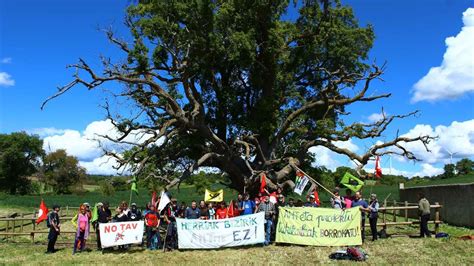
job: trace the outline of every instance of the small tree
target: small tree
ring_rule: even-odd
[[[71,186],[80,183],[84,179],[86,174],[85,169],[79,166],[79,163],[76,157],[67,155],[65,150],[60,149],[54,152],[48,154],[44,157],[43,174],[46,183],[52,187],[55,193],[62,194],[66,194],[71,193]]]
[[[473,170],[474,162],[468,159],[469,158],[464,158],[456,163],[456,169],[458,174],[461,175],[469,174],[469,173],[473,172]]]
[[[15,193],[26,194],[30,188],[30,182],[26,177],[36,172],[39,164],[39,159],[44,153],[42,146],[42,140],[40,140],[38,136],[31,136],[23,132],[8,134],[0,134],[0,190],[4,190],[11,194],[17,194]]]
[[[453,164],[446,164],[444,167],[444,172],[443,177],[444,179],[449,178],[451,178],[455,176],[455,165]]]

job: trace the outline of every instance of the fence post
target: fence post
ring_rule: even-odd
[[[68,217],[68,216],[69,210],[68,212],[69,206],[66,206],[66,217]]]
[[[34,233],[36,226],[35,218],[36,214],[36,210],[34,213],[33,211],[32,222],[32,231],[30,235],[32,243],[34,243]]]
[[[10,225],[9,220],[7,220],[6,227],[6,228],[5,232],[8,233],[9,229],[9,223]],[[5,237],[5,239],[8,239],[8,234],[6,234]]]
[[[440,221],[439,207],[436,207],[435,210],[435,234],[439,233],[439,219]],[[439,205],[439,203],[437,202],[435,202],[435,205]]]
[[[384,209],[383,214],[383,225],[384,223],[383,229],[387,230],[386,229],[386,209]],[[387,201],[385,198],[384,203],[384,208],[388,207],[387,206]]]
[[[409,202],[405,201],[405,221],[408,222],[408,203]]]
[[[393,213],[393,222],[396,222],[396,211],[394,208]],[[396,207],[396,200],[394,200],[394,204],[393,207]]]
[[[21,218],[22,220],[21,221],[20,232],[23,233],[24,219],[23,221],[24,217],[24,213],[22,213]]]
[[[15,227],[16,223],[15,222],[15,218],[13,218],[14,220],[12,222],[13,226],[12,224],[12,234],[13,232],[12,236],[13,240],[15,237],[15,233],[14,235],[15,231]]]

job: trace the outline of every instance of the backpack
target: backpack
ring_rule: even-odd
[[[50,223],[52,213],[48,214],[46,221],[46,225],[48,229],[49,228],[51,227],[51,221]]]
[[[367,255],[363,250],[359,248],[349,247],[348,249],[347,247],[347,252],[350,256],[352,260],[359,261],[364,261],[366,260],[368,256]]]
[[[435,238],[449,238],[449,234],[441,232],[442,233],[437,233],[435,236]]]

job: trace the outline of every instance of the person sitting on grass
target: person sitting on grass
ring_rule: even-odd
[[[159,224],[160,224],[157,212],[155,210],[155,206],[151,205],[150,208],[149,212],[145,215],[145,220],[147,239],[147,245],[148,249],[153,250],[154,250],[158,249],[160,240],[159,237]]]
[[[60,206],[58,205],[53,205],[53,210],[48,216],[48,223],[47,223],[49,227],[48,242],[47,252],[45,253],[53,253],[56,251],[54,247],[58,236],[60,233],[60,221],[59,216]]]
[[[79,211],[77,221],[77,225],[76,223],[77,228],[73,250],[73,254],[77,253],[77,248],[81,252],[85,250],[86,245],[86,241],[89,235],[89,217],[87,213],[86,207],[83,203],[79,209]]]

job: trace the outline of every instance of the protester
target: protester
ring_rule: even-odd
[[[128,213],[128,220],[131,221],[137,221],[142,220],[142,215],[141,211],[137,208],[137,204],[132,202],[130,211]]]
[[[266,196],[263,202],[260,203],[259,208],[255,211],[258,212],[264,212],[265,218],[265,240],[264,245],[267,246],[270,244],[270,240],[273,223],[274,218],[275,214],[275,205],[271,202],[269,200],[269,196]]]
[[[186,203],[185,202],[181,202],[181,206],[180,204],[179,209],[178,213],[179,213],[178,217],[181,218],[185,218],[185,214],[187,207]]]
[[[53,253],[57,250],[55,250],[55,245],[57,238],[60,233],[60,225],[61,227],[59,215],[60,207],[59,205],[53,205],[53,209],[48,216],[48,220],[47,224],[49,228],[48,239],[48,244],[46,253]]]
[[[210,219],[211,220],[217,218],[215,217],[216,211],[217,210],[215,210],[212,202],[211,201],[208,205],[208,212],[209,214],[208,219]]]
[[[361,230],[362,242],[366,241],[365,240],[365,222],[366,212],[368,212],[369,211],[368,204],[365,200],[362,199],[362,196],[360,191],[359,191],[355,193],[355,198],[353,202],[352,203],[352,207],[359,207],[359,208],[361,211]]]
[[[344,209],[344,198],[339,195],[339,189],[337,186],[333,191],[334,196],[332,196],[330,200],[331,204],[331,206],[335,209]]]
[[[377,223],[378,215],[379,205],[376,194],[371,194],[371,196],[369,204],[369,215],[368,213],[369,218],[369,222],[371,230],[372,237],[372,241],[378,240],[377,239]]]
[[[77,219],[77,228],[74,245],[73,250],[73,254],[76,254],[78,247],[80,252],[84,251],[84,250],[86,246],[86,241],[88,237],[89,233],[89,217],[86,209],[86,205],[82,204],[79,209],[79,211]]]
[[[226,207],[226,203],[223,201],[219,203],[219,208],[217,208],[216,213],[216,219],[223,219],[228,218],[228,212]]]
[[[196,201],[193,200],[190,207],[187,208],[185,212],[185,218],[188,219],[196,219],[200,218],[200,211],[197,207],[197,205]]]
[[[311,194],[306,197],[307,198],[307,202],[302,206],[307,207],[318,207],[320,206],[316,203],[315,198],[316,197],[312,194]]]
[[[203,220],[207,220],[209,217],[209,210],[204,201],[205,200],[201,200],[200,202],[199,211],[199,219]]]
[[[244,199],[243,195],[239,193],[237,198],[237,202],[235,202],[239,205],[237,206],[241,206]]]
[[[90,204],[86,202],[84,203],[83,203],[86,209],[86,213],[89,218],[89,220],[91,219],[92,215],[91,209],[90,208]]]
[[[237,201],[232,200],[229,205],[228,210],[227,208],[228,213],[227,214],[228,218],[231,218],[236,217],[240,215],[239,205]]]
[[[295,207],[294,199],[293,198],[289,198],[288,203],[288,207]]]
[[[107,223],[111,221],[112,217],[111,211],[110,211],[108,202],[104,202],[100,208],[98,210],[98,217],[96,225],[96,239],[98,251],[102,249],[101,245],[100,232],[99,228],[99,224],[103,223]]]
[[[424,193],[420,192],[421,193],[418,193],[419,202],[419,206],[420,226],[420,237],[422,238],[426,236],[426,237],[430,238],[431,234],[428,228],[428,222],[430,218],[430,205],[429,201],[425,197]]]
[[[255,202],[249,199],[249,194],[245,192],[244,199],[239,207],[240,215],[246,215],[253,214],[255,211],[256,205],[255,207]]]
[[[159,245],[159,230],[158,232],[159,222],[158,215],[155,210],[155,206],[151,205],[150,208],[149,212],[146,214],[145,219],[146,230],[147,238],[147,245],[148,249],[153,250],[154,250],[158,249]]]
[[[178,217],[179,213],[179,209],[177,204],[177,200],[174,198],[172,198],[170,204],[168,204],[166,210],[165,208],[164,223],[162,224],[166,225],[166,235],[164,241],[164,245],[167,250],[171,250],[176,249],[178,248],[177,241],[177,236],[176,217]]]
[[[346,189],[346,196],[344,198],[345,208],[347,209],[352,207],[352,202],[354,198],[352,195],[352,190],[350,189]]]

